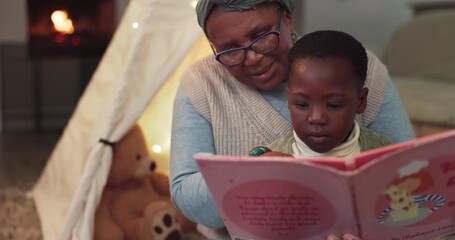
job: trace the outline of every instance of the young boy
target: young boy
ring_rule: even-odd
[[[329,30],[325,31],[317,31],[306,35],[297,41],[290,51],[288,65],[288,107],[290,111],[294,132],[275,141],[267,147],[257,147],[250,151],[250,155],[254,156],[263,155],[292,155],[296,157],[312,157],[325,156],[348,157],[360,152],[391,144],[391,140],[359,125],[355,120],[355,116],[365,111],[367,104],[368,89],[364,87],[367,72],[368,60],[366,51],[360,42],[348,34],[342,32]]]

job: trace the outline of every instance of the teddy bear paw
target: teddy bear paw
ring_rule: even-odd
[[[180,225],[173,211],[169,209],[166,209],[156,214],[155,219],[154,218],[152,229],[154,240],[182,240],[183,236]]]

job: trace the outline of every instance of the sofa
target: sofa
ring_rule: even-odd
[[[387,67],[397,90],[409,115],[417,136],[422,136],[455,128],[455,9],[445,9],[421,13],[415,16],[396,30],[386,46],[383,55],[383,60]]]

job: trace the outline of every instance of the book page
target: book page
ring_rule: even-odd
[[[331,234],[341,234],[345,232],[357,233],[357,229],[355,224],[349,190],[348,178],[340,174],[335,170],[319,166],[315,164],[305,164],[303,160],[297,160],[293,158],[261,157],[245,157],[196,155],[197,162],[209,188],[232,239],[257,239],[279,239],[284,240],[307,239],[322,239]]]
[[[451,134],[438,140],[434,140],[391,154],[385,155],[359,169],[358,174],[354,179],[355,183],[355,192],[361,226],[360,232],[364,239],[388,239],[393,240],[416,239],[427,239],[455,232],[455,134]]]

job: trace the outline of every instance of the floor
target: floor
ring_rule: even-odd
[[[30,188],[40,175],[51,153],[61,134],[61,131],[54,131],[36,132],[30,131],[28,132],[22,132],[6,133],[0,134],[0,187],[7,186],[14,186],[22,188]]]
[[[61,135],[60,131],[52,131],[48,132],[22,132],[6,133],[0,134],[0,240],[42,240],[40,223],[33,200],[28,197],[28,191],[31,190],[44,168],[48,159]]]
[[[27,197],[27,192],[31,189],[43,170],[54,148],[60,137],[61,132],[55,131],[50,132],[30,132],[8,133],[0,134],[0,240],[42,240],[40,223],[33,200]],[[186,233],[185,240],[206,240],[199,233],[195,232]]]

